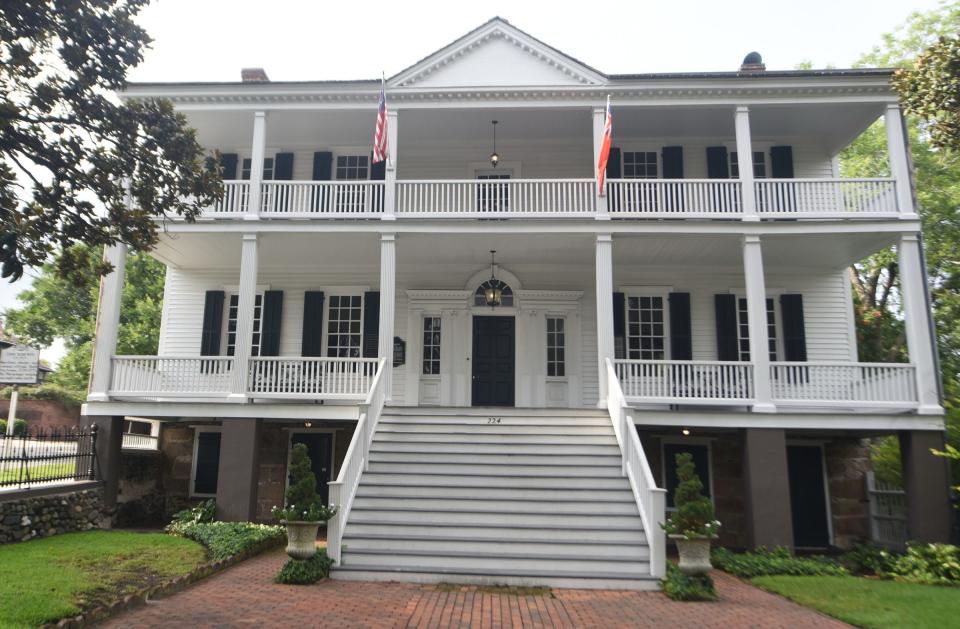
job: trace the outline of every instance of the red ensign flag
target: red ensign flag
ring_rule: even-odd
[[[605,121],[597,166],[597,174],[598,194],[602,196],[605,194],[604,184],[608,160],[611,147],[612,127],[612,113],[610,101],[610,96],[608,95],[607,100]]]

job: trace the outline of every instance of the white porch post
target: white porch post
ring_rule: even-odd
[[[758,235],[744,235],[743,240],[743,251],[748,319],[750,355],[754,371],[754,390],[755,402],[753,408],[754,412],[776,412],[775,406],[772,401],[769,352],[768,347],[769,342],[764,271],[763,267],[761,241]]]
[[[249,183],[248,203],[244,218],[248,220],[254,220],[258,218],[261,206],[263,173],[266,138],[266,112],[257,110],[254,114],[254,121],[251,154],[251,167]]]
[[[599,190],[596,189],[597,169],[605,124],[606,116],[606,109],[602,107],[593,108],[593,156],[592,171],[594,174],[595,183],[596,211],[596,218],[600,220],[609,220],[607,197],[600,195]]]
[[[937,372],[931,323],[921,248],[922,244],[917,234],[901,234],[898,252],[906,338],[910,362],[914,365],[916,375],[919,405],[918,412],[922,414],[943,414],[943,409],[940,404]]]
[[[383,375],[387,401],[392,398],[393,347],[395,308],[396,245],[395,240],[395,234],[381,234],[380,300],[378,348],[378,357],[386,358],[386,362]]]
[[[896,104],[888,104],[885,113],[885,124],[889,164],[892,175],[895,181],[898,208],[901,216],[905,218],[918,218],[913,202],[908,155],[907,156],[908,145],[904,130],[900,107]]]
[[[395,220],[397,191],[396,186],[397,173],[396,169],[398,149],[397,143],[398,133],[398,112],[394,110],[387,110],[387,125],[388,153],[385,171],[385,187],[383,220]]]
[[[105,248],[103,258],[113,266],[113,271],[101,278],[88,400],[93,401],[108,401],[111,382],[112,357],[116,352],[127,248],[122,242]]]
[[[230,398],[246,399],[246,391],[249,359],[251,355],[255,300],[257,288],[258,260],[258,236],[254,234],[243,234],[242,239],[241,262],[238,299],[237,320],[233,372]]]
[[[606,359],[614,359],[613,300],[612,254],[612,236],[608,234],[598,234],[596,241],[596,302],[597,312],[597,352],[599,376],[598,407],[606,407],[607,383]]]
[[[735,112],[735,124],[736,144],[738,156],[738,168],[741,185],[743,220],[750,221],[760,220],[757,212],[752,159],[752,144],[749,119],[749,108],[745,106],[737,106]]]

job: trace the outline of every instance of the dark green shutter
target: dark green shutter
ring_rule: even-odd
[[[200,355],[205,356],[220,356],[220,350],[225,292],[221,290],[206,291],[202,327]]]
[[[668,146],[662,148],[661,157],[663,179],[683,179],[684,175],[683,164],[683,151],[682,146]],[[683,211],[684,207],[683,201],[685,196],[684,183],[670,183],[664,185],[659,192],[657,200],[661,211],[674,212]]]
[[[278,356],[280,343],[283,291],[275,290],[270,290],[264,292],[261,326],[260,356]]]
[[[621,149],[618,147],[611,147],[609,152],[607,165],[605,173],[605,177],[607,181],[614,179],[622,179],[621,156]],[[608,211],[616,211],[620,210],[620,198],[616,195],[608,195]],[[610,189],[608,184],[607,189]]]
[[[768,194],[769,198],[758,197],[758,209],[785,212],[795,211],[796,203],[795,190],[787,184],[771,184]],[[777,178],[790,179],[794,177],[792,146],[775,146],[770,148],[771,178]]]
[[[225,180],[233,180],[237,179],[238,154],[234,153],[225,153],[220,155],[220,165],[222,169],[222,178]]]
[[[805,362],[807,358],[802,294],[783,294],[780,298],[785,361]]]
[[[301,355],[305,357],[322,357],[323,337],[324,301],[324,291],[305,291],[304,296],[303,321],[301,348]]]
[[[312,180],[317,181],[328,181],[332,180],[332,153],[328,151],[318,151],[313,154],[312,176]],[[312,194],[311,205],[312,211],[319,211],[323,208],[324,202],[324,190],[315,187]]]
[[[614,357],[618,359],[622,359],[627,357],[626,350],[626,323],[625,300],[625,294],[621,292],[614,292],[612,296],[613,302],[613,319],[614,341]]]
[[[720,146],[706,147],[707,169],[708,178],[721,179],[726,179],[730,177],[729,173],[728,152],[726,147]]]
[[[771,178],[794,178],[794,172],[792,146],[774,146],[770,148],[771,170]]]
[[[197,440],[194,483],[193,493],[211,495],[216,494],[218,482],[221,438],[221,432],[205,432],[197,433]]]
[[[288,181],[293,179],[293,175],[294,153],[290,152],[284,152],[282,153],[277,153],[275,157],[274,168],[274,180]]]
[[[371,291],[364,294],[363,307],[363,326],[362,355],[366,358],[378,358],[379,326],[380,294],[379,291]]]
[[[735,361],[739,360],[737,325],[737,305],[736,296],[731,294],[716,294],[715,298],[717,349],[718,360],[725,361]]]
[[[670,293],[669,300],[670,340],[671,347],[670,356],[671,360],[692,360],[692,336],[691,313],[691,301],[689,293]]]
[[[383,194],[384,188],[370,188],[371,200],[371,209],[375,212],[382,212],[384,198]],[[372,162],[372,154],[371,156],[370,180],[375,181],[383,181],[385,177],[386,160],[375,163]]]
[[[664,179],[681,179],[684,177],[683,162],[683,151],[682,146],[668,146],[662,148],[661,160],[662,162],[662,175]]]

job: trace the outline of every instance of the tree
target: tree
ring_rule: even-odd
[[[19,0],[0,3],[0,276],[17,280],[26,266],[41,267],[56,254],[56,272],[77,281],[88,280],[90,268],[98,275],[109,271],[109,264],[89,255],[103,246],[123,241],[136,251],[148,251],[158,238],[156,217],[178,215],[190,220],[222,193],[222,183],[213,158],[207,158],[185,119],[166,99],[120,102],[113,94],[124,89],[128,70],[139,63],[151,39],[132,19],[150,0],[74,0],[66,3],[49,0]],[[89,247],[72,247],[79,242]]]
[[[940,37],[938,41],[916,58],[913,68],[900,68],[893,77],[893,84],[899,93],[907,111],[921,119],[925,124],[924,131],[929,134],[931,145],[938,148],[960,150],[960,37]]]

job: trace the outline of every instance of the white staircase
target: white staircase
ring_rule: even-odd
[[[485,409],[392,409],[385,409],[371,443],[368,468],[361,476],[342,537],[340,565],[334,570],[334,578],[349,579],[648,589],[657,588],[657,581],[650,576],[650,554],[638,507],[628,479],[622,475],[622,459],[610,417],[605,411]]]

